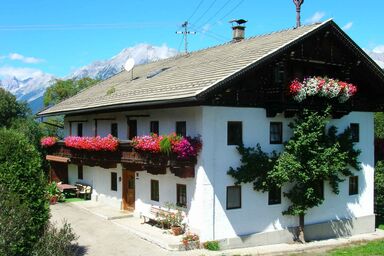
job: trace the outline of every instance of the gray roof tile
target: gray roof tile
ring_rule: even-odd
[[[39,113],[39,115],[49,115],[96,108],[102,108],[107,106],[152,101],[160,101],[193,97],[203,92],[258,61],[267,57],[275,51],[317,29],[330,21],[319,24],[315,24],[254,37],[234,43],[229,43],[190,53],[189,55],[182,55],[134,67],[133,77],[137,79],[131,80],[131,72],[124,71],[81,92],[76,95],[53,106]],[[166,69],[151,78],[147,78],[148,74],[159,69]],[[112,88],[116,90],[108,96],[107,91]]]

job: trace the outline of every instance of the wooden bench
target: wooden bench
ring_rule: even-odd
[[[143,217],[143,224],[151,220],[161,223],[162,227],[163,229],[164,227],[164,223],[162,222],[166,219],[167,215],[174,213],[173,210],[171,210],[163,208],[156,206],[151,206],[149,211],[147,212],[141,213],[140,217]]]
[[[91,197],[92,191],[92,187],[89,185],[78,183],[76,185],[77,189],[77,193],[78,197],[83,196],[85,200],[86,199],[90,199]]]

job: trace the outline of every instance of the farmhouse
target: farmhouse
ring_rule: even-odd
[[[313,100],[296,101],[290,93],[289,86],[294,79],[301,81],[305,78],[314,76],[334,78],[357,85],[357,93],[345,101],[330,100],[333,107],[331,124],[342,130],[350,126],[354,134],[355,146],[362,151],[359,157],[362,167],[362,171],[355,171],[352,178],[347,177],[340,185],[340,194],[333,194],[327,181],[323,185],[324,203],[310,210],[305,218],[306,239],[315,239],[371,232],[375,230],[375,218],[373,210],[374,147],[373,112],[382,110],[384,93],[384,73],[346,33],[333,20],[244,39],[240,36],[227,43],[187,54],[134,67],[132,71],[124,71],[58,104],[40,112],[40,116],[65,115],[65,136],[106,136],[111,134],[119,139],[118,149],[112,152],[106,151],[101,152],[71,149],[60,142],[53,148],[47,158],[51,163],[51,177],[73,184],[79,181],[92,186],[92,199],[109,205],[117,209],[133,211],[137,217],[150,210],[153,205],[163,206],[167,202],[175,203],[184,208],[188,216],[188,227],[198,233],[202,241],[211,240],[223,240],[229,246],[240,246],[246,244],[267,244],[292,241],[292,228],[298,226],[298,218],[281,214],[289,204],[288,199],[283,196],[286,186],[279,193],[255,192],[251,183],[234,186],[235,180],[227,174],[228,168],[240,166],[240,156],[236,148],[239,143],[254,147],[259,143],[264,151],[282,151],[284,142],[293,134],[288,126],[294,116],[305,108],[316,109],[325,101]],[[147,153],[145,157],[132,146],[131,140],[136,136],[155,134],[169,134],[173,132],[184,136],[199,137],[202,143],[201,151],[197,155],[186,160],[177,158],[167,161],[155,154]]]

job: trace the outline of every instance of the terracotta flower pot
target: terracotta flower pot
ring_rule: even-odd
[[[51,196],[50,199],[50,205],[52,205],[56,204],[58,200],[58,196],[54,195],[55,196]]]
[[[182,227],[178,226],[172,226],[171,228],[173,235],[178,236],[178,235],[182,234]]]

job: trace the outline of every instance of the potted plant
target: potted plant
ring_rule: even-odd
[[[188,232],[183,236],[182,241],[182,242],[185,248],[185,250],[189,250],[198,249],[200,248],[200,242],[199,237],[197,234],[190,232]]]
[[[183,233],[183,222],[184,218],[183,215],[183,211],[177,207],[173,204],[168,203],[167,202],[166,207],[168,207],[170,213],[166,215],[167,222],[168,222],[172,232],[175,236],[179,235]]]
[[[49,201],[51,205],[56,204],[60,195],[60,191],[57,186],[57,183],[54,181],[50,183],[47,188],[47,192],[49,199]]]

